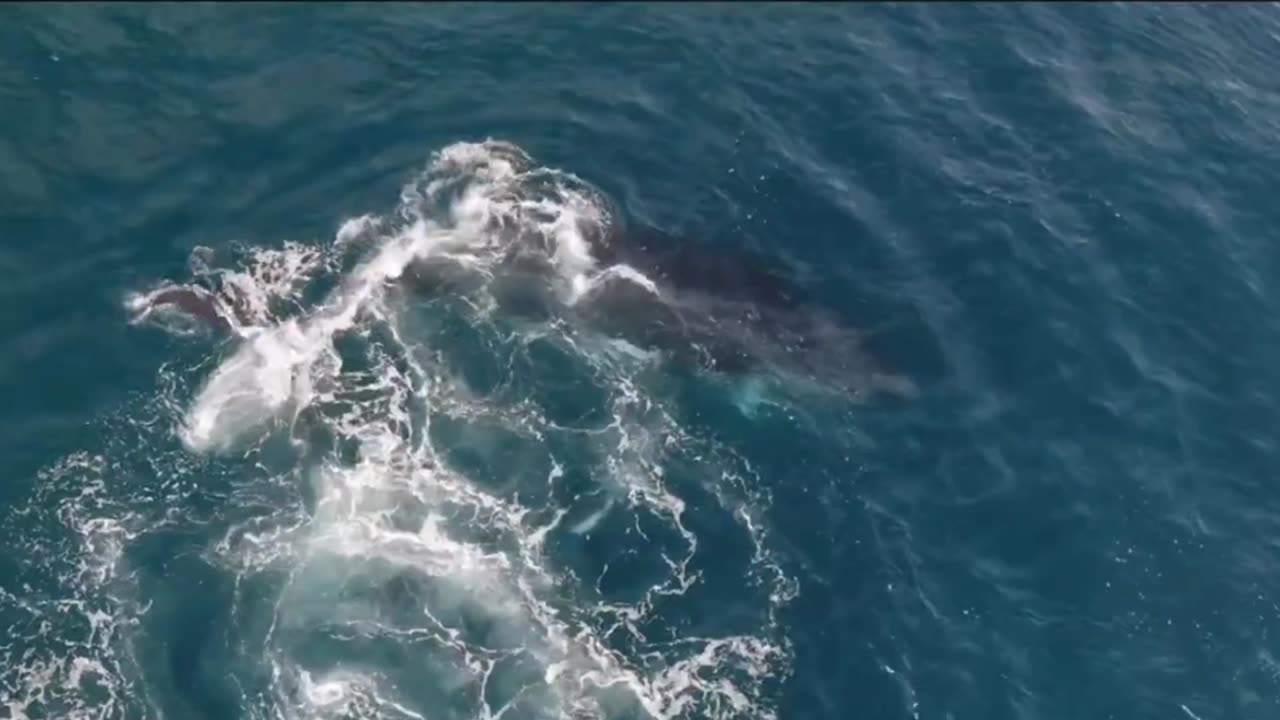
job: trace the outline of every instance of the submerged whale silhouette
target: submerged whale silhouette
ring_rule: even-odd
[[[586,237],[596,269],[593,279],[566,305],[551,288],[557,282],[555,261],[538,243],[513,242],[492,276],[482,279],[447,258],[431,258],[411,266],[399,280],[417,295],[434,295],[447,289],[464,291],[473,283],[487,283],[490,292],[507,313],[547,317],[559,313],[569,314],[582,325],[646,350],[659,351],[679,365],[739,376],[761,370],[781,372],[847,394],[886,393],[911,396],[916,390],[910,380],[889,372],[865,351],[858,332],[834,313],[827,310],[770,267],[769,260],[750,252],[724,251],[643,226]]]
[[[770,260],[749,251],[723,250],[644,227],[608,235],[593,243],[593,251],[601,265],[628,266],[653,282],[656,293],[630,280],[631,274],[619,274],[598,285],[580,309],[592,325],[617,333],[632,342],[665,350],[708,369],[735,374],[767,369],[819,382],[831,389],[853,394],[884,393],[905,396],[915,395],[916,387],[908,378],[892,373],[866,351],[859,332],[770,267]]]
[[[470,289],[484,282],[505,310],[524,315],[570,314],[590,328],[648,350],[658,350],[679,364],[727,374],[744,374],[762,370],[783,372],[847,394],[886,393],[909,396],[916,392],[911,380],[888,371],[865,351],[857,331],[831,311],[824,309],[769,266],[768,260],[747,252],[719,250],[650,228],[638,228],[587,238],[599,274],[567,308],[551,292],[556,265],[541,249],[514,242],[493,275],[484,280],[447,258],[433,257],[411,264],[396,281],[418,296]],[[240,334],[246,323],[239,306],[197,286],[170,286],[153,292],[138,302],[138,320],[158,309],[173,308],[221,333]]]

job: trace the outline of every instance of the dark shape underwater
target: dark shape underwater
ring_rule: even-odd
[[[602,267],[626,265],[650,279],[658,289],[657,295],[624,275],[607,277],[579,305],[579,314],[593,327],[618,335],[639,346],[663,350],[679,361],[691,362],[708,370],[732,374],[768,371],[819,384],[829,390],[852,396],[884,393],[911,397],[917,390],[908,378],[891,373],[864,350],[859,333],[833,312],[821,306],[771,268],[767,259],[744,251],[726,251],[646,227],[609,234],[593,243],[593,253]]]
[[[143,319],[158,310],[175,309],[189,318],[199,321],[220,333],[233,334],[237,328],[245,323],[242,314],[234,305],[229,305],[218,298],[213,292],[197,286],[170,286],[152,292],[141,300],[137,308],[137,320]]]
[[[852,397],[884,393],[901,396],[914,396],[917,388],[908,378],[889,372],[865,351],[858,332],[834,313],[821,307],[771,269],[767,260],[742,251],[728,252],[648,228],[613,232],[590,239],[591,250],[600,270],[627,266],[652,281],[656,292],[625,273],[605,272],[571,308],[560,306],[551,290],[554,267],[543,247],[513,241],[488,286],[504,310],[516,314],[546,317],[565,312],[592,330],[623,339],[643,349],[661,352],[673,362],[694,369],[734,375],[767,372]],[[236,303],[197,286],[162,288],[146,298],[142,316],[155,309],[173,308],[225,335],[246,324]],[[484,281],[446,257],[434,257],[412,264],[395,282],[418,297],[473,290]]]

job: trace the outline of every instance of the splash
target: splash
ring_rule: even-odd
[[[612,222],[602,195],[571,173],[540,167],[515,145],[488,141],[451,145],[435,154],[424,173],[404,188],[395,212],[345,221],[330,244],[253,251],[237,269],[212,267],[204,254],[193,258],[193,284],[208,281],[246,322],[196,388],[176,369],[166,370],[162,408],[176,408],[181,452],[166,473],[192,481],[214,461],[237,467],[204,559],[234,581],[229,616],[242,713],[255,718],[700,718],[773,717],[773,693],[788,674],[790,651],[776,614],[795,592],[771,550],[763,514],[767,501],[750,470],[730,449],[687,431],[656,384],[656,355],[574,325],[572,314],[555,311],[531,319],[506,305],[498,290],[528,262],[553,270],[537,277],[561,309],[592,300],[591,289],[607,277],[621,277],[656,293],[656,286],[633,268],[596,266],[590,245]],[[99,518],[99,534],[81,541],[78,554],[106,573],[72,582],[79,597],[128,595],[107,579],[127,577],[119,551],[102,555],[103,537],[119,548],[135,539],[118,523],[147,527],[140,501],[121,488],[117,516]],[[30,687],[37,678],[129,677],[127,621],[121,620],[92,659],[11,665]],[[459,267],[477,281],[425,298],[402,291],[401,277],[432,261]],[[121,680],[93,717],[124,717]],[[10,715],[48,701],[44,695],[10,695]],[[181,514],[154,508],[165,523],[182,525]],[[728,526],[710,539],[723,555],[709,556],[706,532]],[[309,301],[316,279],[328,280],[329,290]],[[734,602],[733,622],[714,608]],[[289,453],[272,455],[276,439],[284,439]],[[109,617],[127,617],[127,605],[117,603]],[[725,561],[742,572],[714,572]]]

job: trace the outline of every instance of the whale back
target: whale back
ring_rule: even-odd
[[[677,237],[651,227],[642,227],[613,233],[599,248],[597,260],[603,264],[626,263],[661,285],[673,286],[687,292],[700,292],[711,296],[741,301],[748,301],[774,307],[794,307],[805,300],[803,294],[787,281],[777,267],[778,263],[753,252],[742,250],[726,251],[704,243]]]

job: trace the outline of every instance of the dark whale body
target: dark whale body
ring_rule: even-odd
[[[507,314],[545,318],[566,314],[585,327],[661,354],[679,366],[738,376],[761,371],[782,373],[848,396],[885,392],[898,395],[915,394],[912,382],[890,373],[866,352],[858,332],[848,323],[807,296],[758,254],[722,250],[643,226],[587,238],[597,271],[587,290],[568,306],[553,291],[557,269],[541,243],[513,241],[490,279],[481,279],[447,258],[429,258],[406,269],[398,282],[414,295],[435,295],[452,290],[466,292],[484,285]],[[623,266],[634,272],[618,272]]]
[[[916,389],[908,379],[889,373],[865,351],[858,333],[838,316],[820,306],[771,268],[768,260],[751,253],[717,249],[646,227],[587,239],[600,274],[587,292],[568,308],[551,292],[555,266],[541,249],[514,242],[496,273],[487,281],[444,257],[431,257],[409,266],[396,282],[415,296],[474,291],[484,284],[507,312],[546,319],[561,313],[576,317],[586,327],[660,353],[681,365],[727,374],[777,371],[819,382],[822,386],[851,395],[881,392],[910,396]],[[221,332],[229,335],[245,324],[237,308],[201,287],[162,288],[147,297],[142,315],[169,305]],[[627,273],[608,271],[625,266],[652,282],[652,288]]]
[[[236,328],[245,324],[244,319],[236,308],[220,300],[214,293],[197,286],[174,286],[155,291],[143,298],[139,306],[137,319],[141,319],[160,309],[174,308],[190,318],[200,321],[219,333],[232,334],[236,332]]]
[[[222,313],[211,295],[191,288],[175,288],[163,291],[150,298],[150,303],[152,307],[172,305],[192,316],[204,321],[214,328],[222,332],[231,332],[232,324]]]
[[[657,295],[624,276],[609,277],[580,308],[590,324],[644,346],[669,352],[673,357],[718,372],[739,374],[765,370],[780,371],[814,380],[834,390],[855,395],[880,392],[911,396],[916,390],[910,380],[890,373],[865,351],[860,334],[835,313],[824,308],[773,268],[769,260],[752,252],[723,250],[644,227],[614,233],[592,242],[593,251],[601,267],[625,265],[643,274],[657,286]]]
[[[601,265],[625,264],[641,272],[660,285],[774,307],[796,307],[807,299],[779,274],[769,269],[767,260],[747,251],[721,251],[647,227],[614,233],[593,244],[593,253]]]

